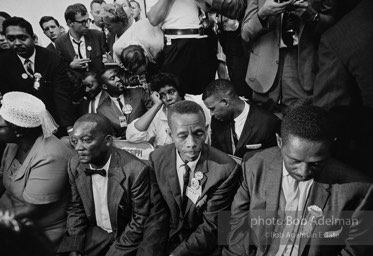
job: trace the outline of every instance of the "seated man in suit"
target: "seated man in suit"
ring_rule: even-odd
[[[167,255],[179,256],[200,255],[220,255],[221,250],[217,245],[217,221],[218,213],[229,209],[238,185],[238,178],[240,174],[240,167],[234,160],[224,153],[205,144],[206,134],[206,121],[203,110],[197,103],[190,101],[181,101],[171,105],[167,112],[169,125],[174,143],[159,148],[151,154],[150,161],[154,169],[157,182],[170,214],[168,235]]]
[[[149,168],[142,162],[134,156],[127,152],[114,147],[112,138],[113,132],[109,121],[103,116],[96,114],[86,114],[77,120],[74,126],[71,140],[77,153],[70,161],[68,172],[71,189],[67,216],[67,230],[58,250],[59,253],[68,253],[76,255],[135,255],[143,236],[143,227],[149,214],[150,204]]]
[[[130,88],[126,86],[120,76],[118,67],[107,66],[106,70],[98,75],[98,80],[102,87],[103,91],[107,93],[109,97],[107,97],[97,109],[97,113],[101,114],[109,119],[114,129],[114,138],[125,139],[126,131],[128,124],[145,113],[152,105],[152,101],[149,96],[143,88]]]
[[[260,108],[241,99],[237,94],[233,85],[230,81],[223,79],[219,79],[210,83],[207,87],[202,97],[206,106],[210,110],[212,118],[211,124],[212,134],[212,146],[217,148],[228,154],[242,158],[246,152],[258,149],[262,149],[276,145],[276,139],[275,134],[279,131],[280,125],[280,120],[274,115]]]
[[[58,53],[55,47],[55,41],[59,36],[63,34],[63,30],[59,23],[56,19],[51,16],[44,16],[40,19],[39,23],[44,33],[51,41],[51,42],[46,48],[57,53]]]
[[[305,256],[344,255],[372,255],[372,248],[373,224],[372,220],[373,200],[373,184],[363,175],[347,166],[330,158],[330,151],[333,138],[329,119],[325,111],[315,106],[304,105],[293,108],[284,118],[281,128],[281,136],[277,135],[278,147],[267,149],[250,158],[243,161],[243,181],[235,196],[232,206],[231,231],[228,241],[228,248],[222,255],[301,255]]]
[[[5,35],[12,49],[0,55],[0,79],[1,83],[0,90],[1,95],[11,91],[19,91],[31,94],[42,100],[53,117],[60,126],[58,135],[62,135],[73,125],[75,120],[71,98],[71,85],[66,77],[66,67],[62,59],[56,54],[42,47],[35,45],[35,41],[33,29],[30,23],[24,19],[19,17],[13,17],[4,21],[3,26]]]
[[[173,142],[171,136],[167,118],[167,112],[168,108],[179,101],[186,100],[194,101],[203,106],[202,102],[199,102],[197,96],[186,94],[182,91],[177,77],[170,73],[160,73],[154,76],[153,76],[150,82],[152,92],[151,97],[154,105],[143,115],[129,124],[126,133],[126,139],[133,142],[149,141],[156,147],[162,146]],[[210,126],[210,119],[211,120],[208,109],[204,109],[204,113],[206,118],[206,124]],[[210,127],[208,127],[208,133],[207,140],[209,143],[210,133]]]

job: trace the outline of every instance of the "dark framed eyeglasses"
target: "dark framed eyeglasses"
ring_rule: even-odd
[[[74,22],[80,23],[81,24],[85,26],[85,25],[90,24],[92,20],[89,18],[87,19],[86,19],[79,21],[75,20]]]

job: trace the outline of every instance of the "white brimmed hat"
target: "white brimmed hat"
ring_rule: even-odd
[[[33,95],[22,92],[15,91],[13,92],[9,92],[4,95],[2,101],[2,105],[0,109],[0,114],[4,120],[17,126],[25,128],[32,128],[36,127],[41,126],[43,131],[44,137],[48,137],[57,130],[57,125],[49,113],[46,109],[45,104],[39,99]]]

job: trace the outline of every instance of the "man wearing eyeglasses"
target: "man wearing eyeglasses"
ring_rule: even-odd
[[[87,9],[83,4],[75,4],[67,7],[65,14],[65,19],[69,28],[68,34],[67,33],[56,40],[56,49],[64,59],[68,62],[70,69],[81,74],[86,71],[94,71],[98,72],[104,69],[104,65],[102,61],[103,54],[105,53],[104,44],[105,46],[105,41],[103,33],[100,31],[89,29],[91,22]]]

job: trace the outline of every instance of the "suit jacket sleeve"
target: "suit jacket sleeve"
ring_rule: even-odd
[[[58,249],[59,253],[75,251],[84,252],[85,241],[86,235],[86,231],[88,227],[88,219],[86,216],[82,200],[77,189],[75,181],[75,177],[73,173],[76,169],[72,165],[72,160],[70,160],[68,168],[69,183],[70,185],[69,201],[67,211],[67,216],[66,233],[62,240]]]
[[[169,229],[169,214],[167,206],[163,198],[162,197],[159,189],[154,171],[151,168],[150,172],[151,194],[150,196],[151,200],[151,209],[149,218],[147,220],[145,225],[143,241],[140,245],[137,254],[139,256],[164,256],[168,238]]]
[[[175,249],[172,253],[173,256],[187,256],[194,253],[198,254],[202,251],[212,251],[216,248],[217,238],[217,231],[218,213],[224,211],[230,210],[231,204],[236,191],[239,177],[241,169],[239,165],[236,164],[234,168],[227,178],[217,186],[215,190],[207,201],[206,209],[203,213],[203,221],[192,234]]]
[[[228,246],[223,250],[223,256],[234,256],[249,255],[249,247],[250,245],[248,235],[248,231],[250,227],[248,225],[248,220],[250,205],[250,188],[249,179],[248,175],[252,175],[245,169],[246,164],[243,164],[243,170],[241,178],[240,185],[234,198],[231,209],[231,219],[230,223],[231,227],[231,230],[228,236],[227,241]]]
[[[74,116],[75,116],[72,103],[71,97],[72,89],[71,84],[67,77],[67,70],[65,64],[60,57],[55,71],[53,83],[55,87],[53,96],[56,108],[61,121],[61,125],[65,127],[74,125],[75,120]]]
[[[114,241],[106,255],[108,256],[113,255],[134,255],[142,240],[145,223],[149,215],[150,199],[149,167],[145,166],[138,173],[136,177],[133,177],[133,181],[129,181],[129,184],[133,183],[132,184],[130,191],[131,206],[132,210],[131,219],[120,236]]]
[[[247,3],[247,0],[196,0],[197,4],[201,6],[206,12],[215,12],[221,14],[226,17],[233,19],[241,20],[245,11]]]

